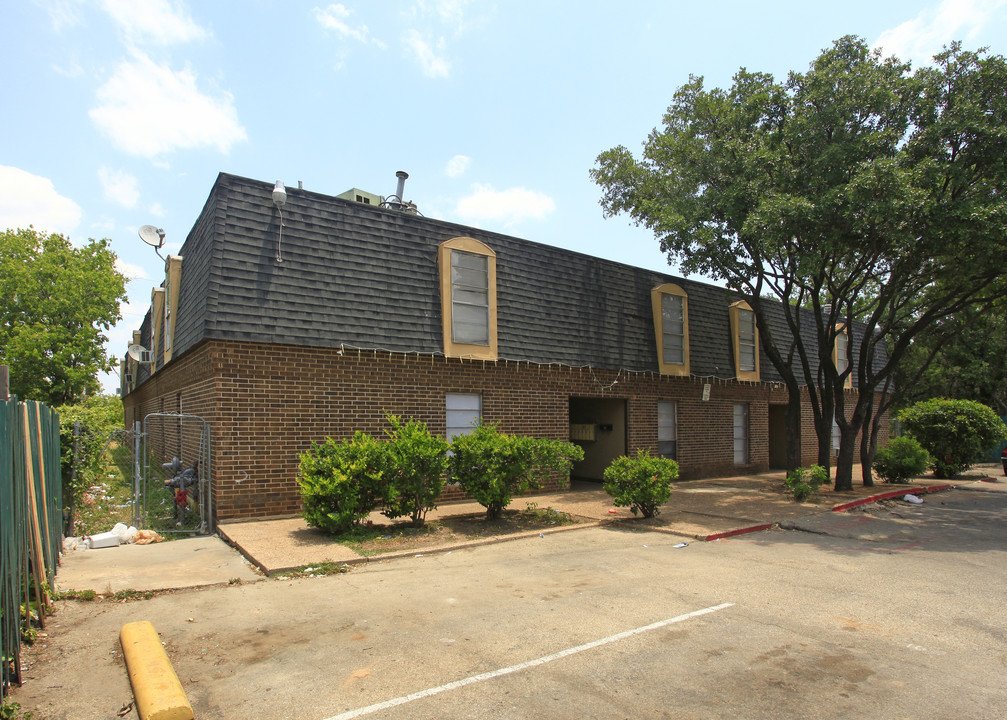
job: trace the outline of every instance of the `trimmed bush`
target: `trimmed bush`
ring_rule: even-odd
[[[427,511],[436,508],[436,500],[444,485],[448,462],[447,452],[449,444],[445,439],[431,435],[424,423],[412,419],[404,423],[398,417],[389,415],[387,419],[392,428],[386,431],[384,487],[382,514],[391,519],[409,515],[413,525],[423,526]]]
[[[909,479],[923,473],[930,462],[930,456],[914,437],[907,436],[891,438],[886,446],[877,450],[873,467],[878,476],[886,483],[907,483]]]
[[[920,444],[930,455],[930,464],[937,478],[953,478],[968,469],[984,450],[1007,436],[1007,427],[991,408],[974,401],[937,398],[918,403],[900,412],[898,418],[907,432],[918,440]]]
[[[303,504],[303,515],[308,525],[333,533],[341,533],[351,529],[376,508],[384,494],[384,481],[386,454],[383,443],[366,434],[358,431],[351,439],[339,442],[329,438],[322,444],[313,443],[310,451],[301,455],[298,478]]]
[[[830,481],[829,473],[821,466],[812,464],[812,466],[796,468],[788,472],[785,482],[787,487],[797,502],[802,502],[816,492],[824,484]]]
[[[551,470],[568,474],[574,461],[583,459],[583,451],[579,446],[563,441],[512,435],[499,432],[494,425],[478,425],[473,432],[455,437],[451,445],[450,470],[451,478],[487,510],[486,520],[498,520],[513,497],[541,487],[541,481]]]
[[[640,514],[645,518],[651,518],[659,513],[659,507],[670,499],[671,493],[670,483],[678,477],[678,466],[675,461],[659,457],[652,457],[647,450],[640,450],[635,458],[622,456],[613,461],[603,473],[604,489],[613,499],[614,505],[622,507],[629,506],[634,515]]]

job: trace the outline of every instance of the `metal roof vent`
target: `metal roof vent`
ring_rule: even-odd
[[[416,204],[410,201],[403,200],[405,180],[409,177],[407,172],[401,170],[396,172],[396,176],[398,180],[396,193],[385,198],[382,206],[410,214],[417,215],[418,211]]]

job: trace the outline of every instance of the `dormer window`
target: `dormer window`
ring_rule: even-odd
[[[486,244],[472,238],[460,237],[446,241],[439,246],[438,253],[440,280],[444,352],[446,356],[496,360],[497,355],[496,300],[496,255]]]
[[[729,315],[737,380],[750,381],[760,381],[760,368],[757,325],[755,315],[748,303],[740,300],[729,307]]]
[[[451,259],[452,341],[457,343],[489,345],[489,290],[488,257],[460,250],[451,250]]]
[[[844,325],[840,324],[835,327],[837,332],[833,350],[833,362],[839,375],[845,372],[849,366],[849,338]],[[844,379],[844,388],[853,388],[853,374],[851,373]]]
[[[651,292],[652,298],[652,306],[659,367],[662,374],[675,375],[690,375],[688,320],[688,297],[684,290],[677,285],[669,283],[655,287]]]

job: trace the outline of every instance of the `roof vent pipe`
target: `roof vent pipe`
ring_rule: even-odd
[[[396,172],[396,176],[398,179],[396,194],[398,197],[400,203],[404,202],[404,189],[405,181],[408,177],[408,173],[400,170]]]

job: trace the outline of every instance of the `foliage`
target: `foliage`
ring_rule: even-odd
[[[340,533],[349,530],[376,508],[382,496],[386,454],[380,441],[359,431],[350,439],[338,442],[329,437],[323,444],[313,443],[310,451],[301,455],[298,478],[303,504],[303,515],[308,525],[333,533]]]
[[[635,516],[638,512],[645,518],[650,518],[659,513],[659,507],[668,501],[671,495],[670,483],[678,478],[678,465],[675,461],[664,458],[651,456],[647,450],[640,450],[635,458],[622,456],[614,460],[604,472],[604,489],[613,499],[614,505],[624,507],[629,506]]]
[[[911,478],[922,474],[930,462],[930,456],[914,437],[906,436],[891,438],[888,445],[877,451],[873,468],[877,475],[884,481],[890,483],[906,483]]]
[[[425,424],[412,419],[404,423],[397,416],[389,415],[387,419],[392,428],[386,432],[388,438],[384,447],[386,472],[384,477],[383,514],[391,519],[408,515],[415,526],[423,525],[427,511],[436,508],[436,500],[443,487],[448,464],[447,452],[449,444],[445,439],[430,434]]]
[[[478,502],[486,508],[488,520],[497,520],[514,496],[541,487],[541,477],[551,471],[568,474],[573,462],[583,459],[583,449],[569,442],[504,434],[493,425],[480,423],[473,432],[455,437],[451,445],[450,472],[452,478]]]
[[[819,464],[828,467],[832,419],[840,423],[841,439],[836,478],[836,489],[850,489],[855,439],[872,411],[876,391],[883,387],[915,335],[970,304],[985,304],[1007,292],[997,259],[1007,252],[1004,187],[1003,138],[1007,131],[1007,59],[964,50],[956,43],[916,72],[854,37],[843,37],[815,59],[806,73],[792,73],[781,83],[768,74],[739,70],[730,89],[707,90],[696,76],[676,92],[661,129],[651,132],[639,161],[623,146],[601,153],[591,176],[604,189],[601,203],[607,215],[625,213],[653,230],[663,249],[686,273],[697,272],[723,281],[754,308],[763,349],[795,398],[807,387],[819,442]],[[829,354],[842,327],[855,328],[843,373]],[[799,415],[788,408],[788,463],[800,454]],[[767,295],[779,299],[787,327],[783,333],[769,324]],[[852,375],[857,392],[854,408],[846,409],[845,380]]]
[[[543,508],[539,508],[536,502],[527,502],[524,510],[519,511],[518,516],[518,520],[522,522],[535,523],[540,523],[554,525],[562,525],[575,524],[577,521],[567,512],[556,510],[550,507]]]
[[[22,712],[21,705],[5,697],[0,700],[0,720],[31,720],[35,717],[33,712],[29,711]]]
[[[121,318],[120,302],[126,299],[125,278],[115,267],[116,254],[110,249],[110,240],[90,240],[83,247],[76,247],[64,236],[29,229],[0,231],[0,364],[10,365],[10,393],[22,398],[42,401],[52,406],[71,404],[99,391],[98,373],[112,369],[115,361],[104,349],[108,329]]]
[[[902,402],[904,406],[933,397],[945,397],[971,400],[988,405],[1002,415],[1007,414],[1007,337],[1007,302],[1002,302],[990,308],[971,308],[931,327],[916,337],[896,371],[895,386],[902,389]]]
[[[802,502],[819,490],[821,485],[829,482],[829,474],[827,470],[818,464],[813,466],[795,468],[787,473],[785,484],[797,502]]]
[[[68,534],[73,534],[73,524],[74,514],[84,492],[91,487],[100,483],[107,474],[109,463],[103,452],[113,431],[123,426],[124,414],[121,400],[118,396],[98,395],[85,398],[77,404],[58,407],[60,427],[61,455],[64,506],[67,511],[67,522]],[[80,432],[77,438],[76,468],[74,465],[74,425],[80,422]]]
[[[953,478],[968,468],[983,451],[1007,436],[1007,427],[991,408],[973,401],[935,398],[912,405],[899,413],[898,418],[907,432],[918,440],[931,456],[931,465],[937,478]]]

